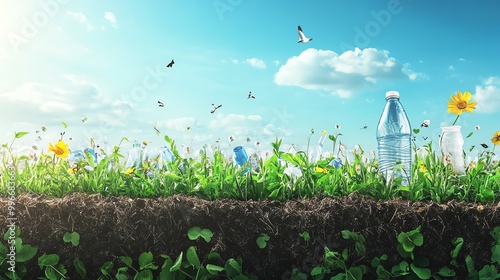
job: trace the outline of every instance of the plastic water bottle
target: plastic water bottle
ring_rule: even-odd
[[[316,147],[312,148],[309,158],[309,162],[314,163],[318,161],[321,157],[322,150],[323,144],[326,138],[327,133],[326,131],[322,131],[320,138],[318,140]]]
[[[405,111],[399,100],[399,92],[395,91],[390,91],[386,93],[386,100],[387,102],[378,124],[377,133],[379,164],[379,170],[388,182],[398,177],[402,178],[402,185],[407,186],[411,179],[411,127]]]

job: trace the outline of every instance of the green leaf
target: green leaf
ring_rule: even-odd
[[[450,263],[456,267],[458,267],[458,264],[456,260],[461,249],[463,245],[464,241],[464,239],[460,237],[461,238],[455,238],[452,242],[452,243],[455,247],[450,253],[452,260]]]
[[[470,132],[466,137],[466,138],[470,138],[473,134],[473,132]]]
[[[132,269],[133,265],[132,267],[133,262],[131,258],[132,257],[126,256],[120,256],[119,258],[123,263],[129,267],[131,267]]]
[[[188,230],[188,234],[187,234],[189,239],[191,240],[195,240],[199,238],[201,234],[201,228],[197,227],[193,227]],[[167,137],[166,135],[165,137]]]
[[[260,249],[264,249],[267,245],[267,241],[269,241],[270,237],[266,234],[261,234],[260,237],[257,238],[256,242],[258,246]]]
[[[416,266],[412,263],[410,266],[411,270],[421,279],[425,280],[426,279],[430,279],[431,275],[431,270],[427,268],[421,268]]]
[[[213,275],[217,275],[219,272],[224,271],[224,269],[223,267],[211,264],[207,264],[206,267],[207,270],[209,274]]]
[[[356,267],[352,267],[350,268],[349,268],[346,274],[346,279],[349,280],[361,280],[362,278],[363,273],[361,269],[362,268]]]
[[[85,267],[82,261],[81,261],[78,257],[73,260],[73,264],[76,270],[76,271],[81,278],[84,279],[86,278],[87,272]]]
[[[438,272],[439,275],[446,277],[452,277],[456,275],[455,271],[451,269],[446,266],[442,267]]]
[[[134,280],[149,280],[153,279],[153,274],[151,270],[147,269],[148,270],[144,270],[140,271],[135,275]]]
[[[420,131],[420,129],[413,129],[413,133],[416,134],[418,134]]]
[[[224,267],[226,274],[229,278],[233,278],[243,273],[242,272],[241,260],[237,261],[236,259],[232,258],[228,260],[227,260]]]
[[[24,136],[30,132],[18,132],[16,133],[15,134],[15,138],[18,139]]]
[[[4,240],[7,241],[9,239],[11,231],[11,228],[9,227],[8,226],[7,230],[4,235]],[[21,233],[21,230],[19,226],[15,226],[15,237],[19,237]]]
[[[70,243],[74,246],[78,246],[79,245],[80,237],[79,233],[75,232],[70,233],[66,232],[63,237],[64,242],[72,242]]]
[[[64,122],[61,122],[61,123],[65,129],[66,128],[67,128],[68,125]]]
[[[299,234],[299,236],[303,238],[304,240],[304,241],[308,242],[310,240],[310,236],[308,232],[307,231],[303,231],[305,232]]]
[[[200,234],[203,239],[208,243],[210,242],[213,235],[213,233],[208,229],[204,229],[202,230],[201,230]]]
[[[201,265],[200,261],[197,255],[196,250],[194,246],[190,246],[187,250],[186,255],[186,257],[188,261],[195,269],[199,269]]]
[[[466,266],[469,273],[470,273],[475,270],[475,263],[471,256],[469,255],[467,255],[465,259]]]
[[[495,266],[493,265],[485,265],[479,272],[479,279],[498,279],[498,272]]]
[[[174,272],[175,271],[180,270],[181,264],[182,264],[183,252],[181,252],[174,263],[170,269],[170,272]]]
[[[106,276],[109,276],[112,270],[114,265],[112,261],[108,261],[103,264],[100,269],[101,273]]]
[[[221,258],[219,253],[215,252],[212,252],[208,254],[207,259],[210,260],[220,260]]]
[[[56,254],[48,254],[50,255],[44,254],[38,258],[38,264],[42,270],[44,266],[56,266],[59,261],[59,256]]]
[[[22,245],[21,249],[16,252],[16,262],[25,262],[32,259],[36,254],[38,249],[29,245]]]
[[[129,267],[122,267],[118,268],[116,275],[115,274],[116,280],[127,280],[129,279],[128,268]]]
[[[142,270],[151,266],[152,264],[154,267],[153,262],[153,254],[150,252],[143,252],[139,257],[139,262],[140,270]]]

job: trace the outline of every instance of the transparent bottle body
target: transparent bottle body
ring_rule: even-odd
[[[377,130],[378,153],[379,161],[379,170],[388,182],[398,177],[402,178],[402,185],[408,185],[411,180],[411,166],[412,162],[411,153],[411,127],[405,111],[403,107],[397,98],[389,98],[387,102],[379,122]]]

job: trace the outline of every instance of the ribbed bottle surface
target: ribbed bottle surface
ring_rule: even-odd
[[[377,131],[378,152],[379,162],[379,171],[388,181],[401,176],[403,185],[408,185],[411,179],[411,165],[412,161],[411,150],[411,127],[405,111],[399,100],[399,93],[395,92],[388,92],[386,95],[387,102],[378,124]]]

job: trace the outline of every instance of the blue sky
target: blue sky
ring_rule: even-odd
[[[493,133],[500,130],[500,54],[500,19],[497,14],[500,2],[491,0],[478,3],[470,1],[325,1],[251,1],[247,0],[183,1],[85,1],[63,0],[23,1],[0,0],[0,143],[11,142],[15,131],[30,131],[18,145],[31,145],[36,142],[46,149],[46,143],[58,141],[60,132],[65,131],[64,138],[74,150],[88,146],[90,137],[100,144],[116,145],[124,137],[157,146],[164,145],[163,134],[174,138],[178,144],[195,148],[220,141],[221,147],[229,149],[240,144],[253,150],[255,140],[267,147],[277,136],[286,144],[305,148],[311,129],[316,130],[310,141],[315,144],[324,129],[330,134],[343,133],[339,140],[350,149],[359,144],[366,150],[376,150],[375,130],[385,103],[385,91],[398,90],[413,128],[419,128],[423,120],[430,120],[430,126],[417,135],[418,146],[433,141],[436,148],[442,126],[451,124],[456,116],[447,113],[447,100],[458,91],[470,91],[478,105],[475,113],[462,115],[459,120],[464,137],[470,132],[475,133],[465,140],[465,151],[475,144],[474,152],[481,151],[480,143],[490,144]],[[305,44],[298,44],[297,25],[301,25],[305,34],[314,40]],[[212,104],[223,105],[211,115]],[[172,58],[176,62],[172,68],[165,67]],[[249,90],[256,98],[247,100]],[[162,132],[158,137],[152,125]],[[324,147],[332,147],[328,139]],[[157,101],[163,102],[165,106],[159,107]],[[236,141],[227,140],[232,134]],[[39,131],[44,125],[48,131]]]

